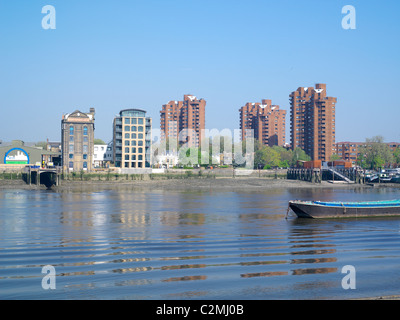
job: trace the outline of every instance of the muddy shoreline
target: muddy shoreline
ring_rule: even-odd
[[[227,191],[232,190],[236,191],[272,189],[277,188],[346,188],[351,189],[370,188],[373,186],[367,185],[340,183],[332,183],[325,181],[321,183],[313,183],[302,181],[294,180],[246,177],[229,178],[201,179],[197,178],[187,179],[146,180],[137,180],[129,181],[125,180],[115,181],[73,181],[63,180],[60,186],[52,186],[51,190],[57,191],[70,190],[98,190],[128,188],[151,189],[178,190],[202,190]],[[27,190],[48,189],[43,185],[39,186],[33,185],[27,185],[23,180],[0,180],[0,189],[22,189]],[[396,187],[391,185],[380,185],[387,187]]]

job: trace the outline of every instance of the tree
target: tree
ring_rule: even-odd
[[[279,146],[273,146],[272,148],[279,153],[280,159],[279,167],[286,168],[290,167],[291,161],[292,163],[293,152],[292,150],[284,148],[285,147]]]
[[[181,147],[179,150],[179,163],[183,165],[201,165],[205,166],[213,164],[212,163],[212,154],[206,147],[206,150],[202,150],[201,148],[193,147],[190,148],[186,147]]]
[[[202,159],[200,157],[201,155],[198,148],[181,147],[179,150],[179,156],[178,154],[179,159],[179,163],[185,165],[191,165],[201,163],[198,161]]]
[[[94,139],[94,145],[105,145],[106,144],[103,140],[99,139]]]
[[[272,148],[268,146],[265,146],[260,149],[256,151],[254,165],[255,163],[255,168],[266,167],[264,166],[274,167],[278,167],[280,164],[281,160],[280,155],[277,151]]]
[[[279,153],[280,157],[282,162],[286,162],[285,161],[289,164],[291,162],[293,155],[293,151],[289,149],[287,149],[281,146],[273,146],[272,148]]]
[[[296,165],[297,161],[309,161],[311,160],[310,156],[307,155],[304,150],[298,147],[293,150],[293,153],[291,161],[291,165],[294,166]]]
[[[209,147],[211,151],[217,151],[217,153],[221,153],[228,152],[228,153],[232,152],[233,143],[232,138],[233,137],[227,136],[223,136],[217,135],[219,136],[210,137],[209,140]]]
[[[36,147],[42,148],[42,149],[46,150],[47,146],[47,142],[45,141],[40,141],[36,143],[35,146]]]
[[[386,165],[389,165],[393,163],[394,159],[393,155],[388,145],[383,142],[383,136],[375,136],[370,139],[367,137],[365,146],[359,147],[359,156],[357,162],[360,165],[365,169],[378,170],[382,168]]]
[[[341,160],[342,158],[337,154],[335,153],[331,155],[330,160],[330,161]]]
[[[393,152],[393,157],[394,163],[398,166],[400,163],[400,147],[397,147]]]

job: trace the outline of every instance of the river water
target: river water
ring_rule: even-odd
[[[202,192],[154,190],[145,192],[127,188],[117,190],[81,191],[21,190],[0,190],[0,299],[231,299],[348,299],[400,294],[400,218],[371,218],[332,220],[301,220],[291,216],[285,219],[288,201],[292,199],[353,201],[370,200],[387,200],[400,198],[399,189],[382,188],[360,189],[279,189],[245,192],[206,191]],[[341,272],[346,265],[354,266],[353,279],[355,289],[343,289],[342,280],[347,274]],[[50,279],[42,268],[47,265],[53,266],[56,275]],[[42,284],[46,278],[46,284],[53,284],[55,289],[46,289]]]

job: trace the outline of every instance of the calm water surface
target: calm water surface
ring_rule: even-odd
[[[341,299],[400,294],[400,218],[329,220],[299,220],[293,217],[285,220],[288,201],[292,199],[335,200],[386,200],[400,198],[399,189],[334,190],[330,189],[279,189],[254,192],[223,192],[139,191],[131,189],[90,191],[0,190],[0,299]],[[341,272],[344,265],[353,265],[356,269],[356,290],[343,290],[341,283],[344,276]],[[53,265],[56,271],[56,290],[44,290],[41,284],[44,276],[41,272],[44,265]]]

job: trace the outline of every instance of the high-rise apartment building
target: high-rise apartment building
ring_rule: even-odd
[[[300,87],[295,91],[290,94],[291,112],[290,121],[291,119],[291,139],[292,149],[299,147],[305,151],[313,160],[329,161],[331,156],[336,151],[335,138],[335,107],[337,98],[327,96],[326,84],[316,84],[315,88],[311,87]]]
[[[248,103],[239,109],[240,115],[240,128],[242,132],[242,140],[246,139],[246,129],[254,130],[254,138],[261,142],[264,145],[275,146],[273,145],[283,146],[285,142],[286,114],[286,110],[280,110],[278,105],[272,105],[271,100],[263,99],[261,103]]]
[[[160,111],[161,129],[161,137],[163,140],[169,138],[176,139],[181,142],[187,143],[189,147],[199,147],[201,144],[202,132],[205,128],[205,111],[206,101],[203,99],[197,99],[197,97],[192,95],[184,95],[183,101],[170,101],[166,104],[162,106],[162,110]]]
[[[113,127],[113,142],[114,162],[116,167],[128,169],[133,168],[149,168],[151,165],[151,131],[152,121],[150,117],[146,117],[146,111],[138,109],[127,109],[120,111],[119,116],[114,118]]]
[[[73,171],[78,172],[82,170],[90,172],[92,169],[94,146],[94,132],[95,128],[94,123],[95,109],[90,107],[90,113],[84,113],[78,110],[77,110],[72,113],[63,115],[62,118],[61,125],[62,165],[64,172]]]

